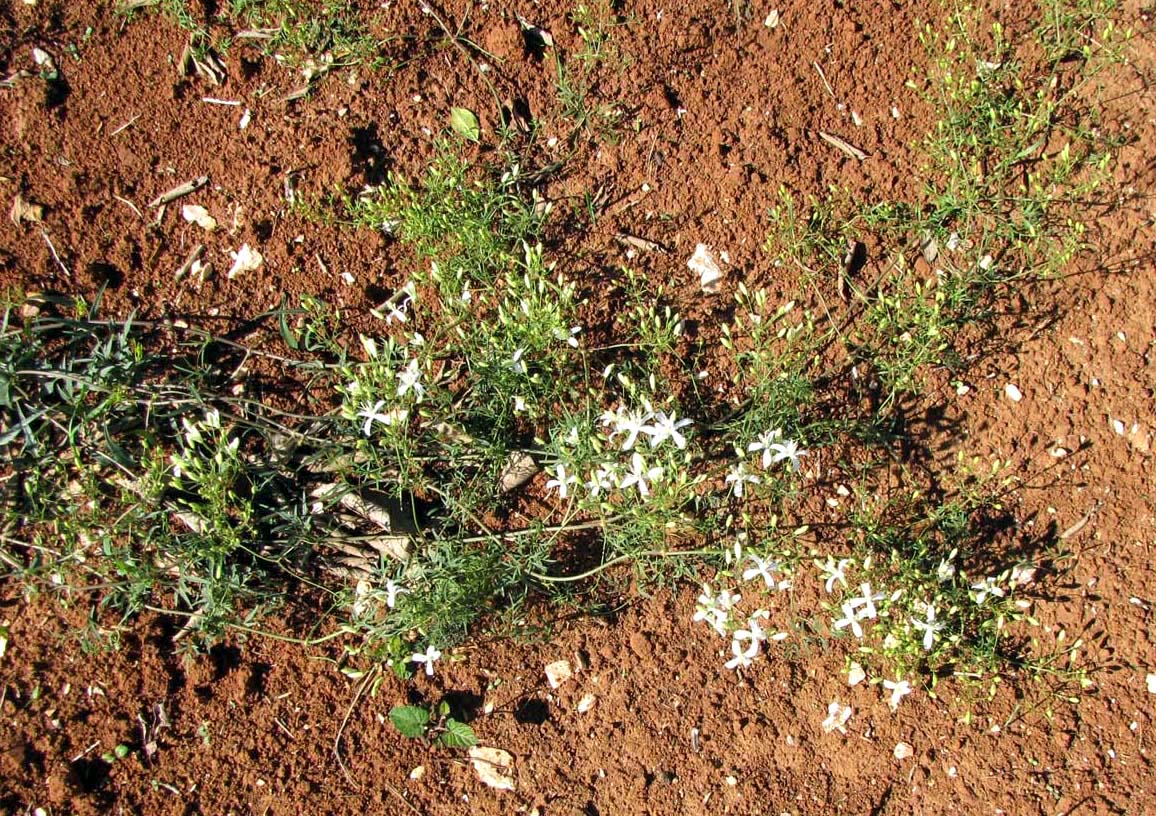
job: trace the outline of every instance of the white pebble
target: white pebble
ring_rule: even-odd
[[[1006,396],[1014,402],[1019,402],[1022,398],[1022,393],[1018,387],[1013,383],[1006,384],[1004,389]]]

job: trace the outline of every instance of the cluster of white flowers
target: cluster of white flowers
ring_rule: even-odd
[[[647,436],[651,450],[657,448],[669,440],[680,450],[685,450],[687,442],[680,430],[693,424],[689,418],[678,419],[674,412],[655,411],[648,401],[644,401],[642,408],[629,408],[621,405],[614,411],[605,411],[600,418],[602,427],[609,430],[608,438],[612,441],[622,438],[620,449],[624,451],[634,450],[640,436]]]
[[[746,449],[747,453],[761,453],[760,462],[764,472],[780,462],[786,462],[791,471],[798,471],[801,466],[801,458],[809,453],[801,448],[796,440],[784,439],[781,429],[771,429],[762,433],[753,441],[748,444]],[[742,498],[747,484],[760,484],[763,477],[749,469],[747,463],[740,461],[731,468],[725,478],[736,498]]]
[[[555,464],[549,472],[551,476],[546,485],[547,489],[556,491],[561,499],[569,498],[575,488],[582,486],[592,499],[608,494],[612,491],[635,492],[644,501],[650,498],[653,484],[663,479],[667,468],[647,460],[647,455],[669,443],[679,450],[685,450],[688,441],[682,431],[692,425],[691,419],[679,419],[674,412],[655,411],[648,402],[641,408],[619,407],[616,411],[606,411],[600,419],[602,441],[622,455],[629,454],[626,460],[608,458],[591,468],[583,480],[577,468],[565,461]],[[573,446],[579,444],[580,430],[573,425],[562,439],[564,445]]]
[[[693,621],[703,621],[721,636],[730,638],[731,658],[724,663],[727,669],[747,668],[753,663],[767,641],[781,641],[789,636],[785,631],[768,634],[766,623],[771,617],[767,609],[759,609],[744,617],[737,608],[742,599],[740,594],[724,588],[715,594],[709,585],[703,585],[693,617]],[[735,545],[736,560],[751,564],[742,573],[743,581],[761,580],[766,589],[789,590],[792,583],[785,577],[778,577],[783,571],[782,565],[770,558],[752,554],[743,555],[741,545]]]

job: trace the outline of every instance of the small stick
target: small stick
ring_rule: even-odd
[[[115,136],[122,132],[131,126],[140,118],[141,114],[137,114],[109,134],[110,137]]]
[[[156,207],[161,206],[198,190],[206,185],[209,180],[209,176],[199,176],[199,177],[173,188],[162,194],[148,204],[149,207]]]
[[[1058,539],[1064,541],[1078,534],[1089,522],[1102,504],[1098,501],[1097,504],[1080,519],[1072,525],[1059,534]]]
[[[143,221],[146,220],[142,212],[129,200],[115,194],[112,196],[127,206]]]
[[[868,154],[837,136],[818,131],[818,135],[829,144],[857,160],[862,161],[868,158]]]
[[[833,99],[837,99],[822,69],[817,62],[812,62],[813,66],[818,73],[827,91],[832,98]]]
[[[96,748],[100,745],[99,741],[93,743],[89,746],[82,752],[78,754],[70,760],[74,763],[78,761]]]
[[[197,244],[190,253],[183,263],[174,274],[174,280],[179,282],[187,275],[192,268],[195,262],[201,258],[205,248],[203,244]]]
[[[211,97],[203,97],[201,101],[204,103],[228,106],[241,106],[242,102],[235,100],[229,100]]]
[[[71,273],[58,254],[57,251],[45,230],[41,229],[40,231],[49,249],[52,256],[59,267],[64,273],[66,277],[71,278],[72,277]]]

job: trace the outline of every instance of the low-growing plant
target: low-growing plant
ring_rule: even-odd
[[[390,721],[403,736],[416,739],[421,739],[429,743],[449,748],[470,748],[478,743],[472,728],[450,716],[450,705],[444,701],[434,708],[411,705],[398,705],[393,707],[389,714]]]

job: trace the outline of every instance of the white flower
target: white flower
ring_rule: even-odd
[[[577,484],[578,481],[576,477],[566,472],[564,464],[560,463],[555,466],[555,478],[548,481],[546,485],[547,489],[557,489],[560,498],[564,499],[568,498],[569,488],[572,485]]]
[[[733,634],[731,646],[733,658],[724,664],[727,669],[745,668],[751,665],[754,659],[759,653],[761,639],[750,632],[739,630]],[[744,640],[749,643],[745,648],[742,644]]]
[[[650,495],[648,480],[652,481],[662,477],[664,470],[661,466],[647,468],[645,461],[639,453],[635,452],[632,457],[631,464],[631,469],[621,480],[617,486],[623,491],[632,486],[636,486],[641,497],[645,499]]]
[[[680,451],[686,448],[686,439],[680,432],[681,428],[691,425],[693,421],[687,418],[676,420],[673,412],[668,416],[662,411],[655,413],[653,425],[647,426],[641,429],[650,436],[650,447],[655,448],[668,439],[672,440]]]
[[[763,468],[766,469],[770,467],[774,453],[772,447],[781,437],[782,433],[780,429],[771,429],[759,435],[756,441],[750,443],[747,448],[748,452],[755,452],[762,451],[762,458],[761,463]]]
[[[728,590],[720,590],[715,602],[719,608],[729,612],[741,601],[742,596],[739,594],[733,594]]]
[[[975,593],[974,600],[977,605],[982,605],[989,596],[1003,598],[1006,594],[993,577],[987,577],[970,587]]]
[[[732,484],[732,489],[735,496],[741,498],[744,490],[744,483],[758,484],[762,480],[755,474],[747,473],[745,464],[741,462],[734,466],[727,475],[725,481]]]
[[[218,410],[214,408],[210,408],[205,412],[204,423],[209,428],[219,430],[221,426],[220,421],[220,414]]]
[[[826,562],[819,567],[823,572],[821,577],[825,582],[826,593],[830,594],[836,581],[840,583],[846,588],[847,584],[845,570],[851,563],[851,559],[841,559],[836,563],[832,557],[828,556]]]
[[[181,421],[185,431],[185,447],[190,448],[203,441],[203,437],[197,424],[190,422],[187,417],[182,417]]]
[[[561,341],[574,348],[577,348],[579,344],[576,335],[582,331],[582,326],[572,326],[567,334],[567,331],[560,327],[553,329],[552,333],[556,340]]]
[[[396,583],[391,579],[387,579],[385,587],[386,595],[386,604],[388,608],[393,609],[396,604],[398,596],[402,594],[408,594],[409,590]]]
[[[856,617],[861,620],[866,619],[875,619],[877,616],[877,610],[874,602],[883,600],[886,596],[882,593],[872,593],[871,588],[869,583],[862,583],[860,589],[862,596],[850,599],[849,604],[852,609],[858,609]]]
[[[1023,564],[1015,566],[1011,571],[1010,576],[1011,583],[1018,587],[1026,586],[1034,580],[1037,570],[1037,566],[1030,564]]]
[[[429,645],[424,653],[415,653],[411,655],[411,661],[420,664],[424,664],[425,672],[428,677],[434,675],[434,663],[443,656],[438,649],[431,645]]]
[[[378,400],[371,406],[367,401],[357,413],[356,416],[360,418],[365,418],[365,423],[363,427],[363,434],[368,437],[371,436],[372,426],[375,421],[387,426],[392,425],[398,417],[396,411],[382,412],[382,408],[386,405],[384,400]]]
[[[923,647],[925,651],[930,651],[934,643],[936,634],[943,629],[944,623],[936,621],[936,611],[934,605],[927,604],[926,619],[922,621],[916,618],[910,619],[912,625],[918,630],[924,633],[922,641]]]
[[[402,397],[411,390],[414,392],[416,401],[420,402],[425,392],[425,389],[421,382],[422,375],[418,361],[415,359],[411,359],[406,369],[398,374],[398,381],[397,396]]]
[[[797,471],[800,469],[800,458],[809,452],[799,448],[797,442],[793,440],[787,440],[781,443],[774,443],[770,446],[770,450],[773,451],[772,464],[783,461],[787,461],[792,470]],[[766,458],[766,454],[764,452],[764,462]]]
[[[622,445],[621,450],[626,451],[632,449],[636,442],[639,434],[645,432],[649,428],[646,424],[652,416],[651,411],[626,411],[620,410],[614,419],[615,429],[611,435],[625,434],[626,438]]]
[[[593,472],[589,481],[586,482],[586,486],[590,493],[591,497],[597,497],[601,492],[610,490],[617,486],[619,482],[619,478],[617,466],[613,463],[609,463],[600,466],[599,469]]]
[[[700,595],[697,600],[698,604],[691,620],[705,622],[721,635],[726,636],[726,627],[729,617],[729,608],[734,603],[728,592],[720,607],[720,598],[715,597],[709,585],[704,584]]]
[[[912,689],[909,682],[905,680],[889,681],[891,680],[884,680],[882,686],[891,692],[889,703],[889,707],[893,712],[897,710],[899,703],[903,697],[911,693]]]
[[[406,296],[396,307],[391,303],[387,303],[389,311],[385,319],[387,324],[392,324],[395,320],[399,323],[406,323],[408,319],[407,315],[409,306],[411,302],[411,298]]]
[[[525,348],[519,348],[514,353],[512,359],[508,365],[509,369],[516,374],[523,375],[527,373],[527,366],[523,358],[525,352]]]
[[[514,413],[520,413],[525,412],[527,408],[525,400],[522,396],[514,396]]]
[[[762,577],[768,589],[774,589],[776,586],[776,580],[772,573],[779,571],[782,567],[779,563],[769,558],[765,560],[756,555],[748,553],[746,558],[755,565],[744,571],[742,575],[743,580],[752,580],[758,577]]]
[[[842,604],[843,618],[835,621],[833,625],[835,629],[840,629],[849,627],[857,638],[863,638],[863,630],[859,623],[859,619],[854,608],[849,601]]]
[[[956,575],[956,569],[953,562],[958,553],[958,549],[953,549],[947,557],[942,559],[936,570],[937,580],[942,583],[950,581]]]

